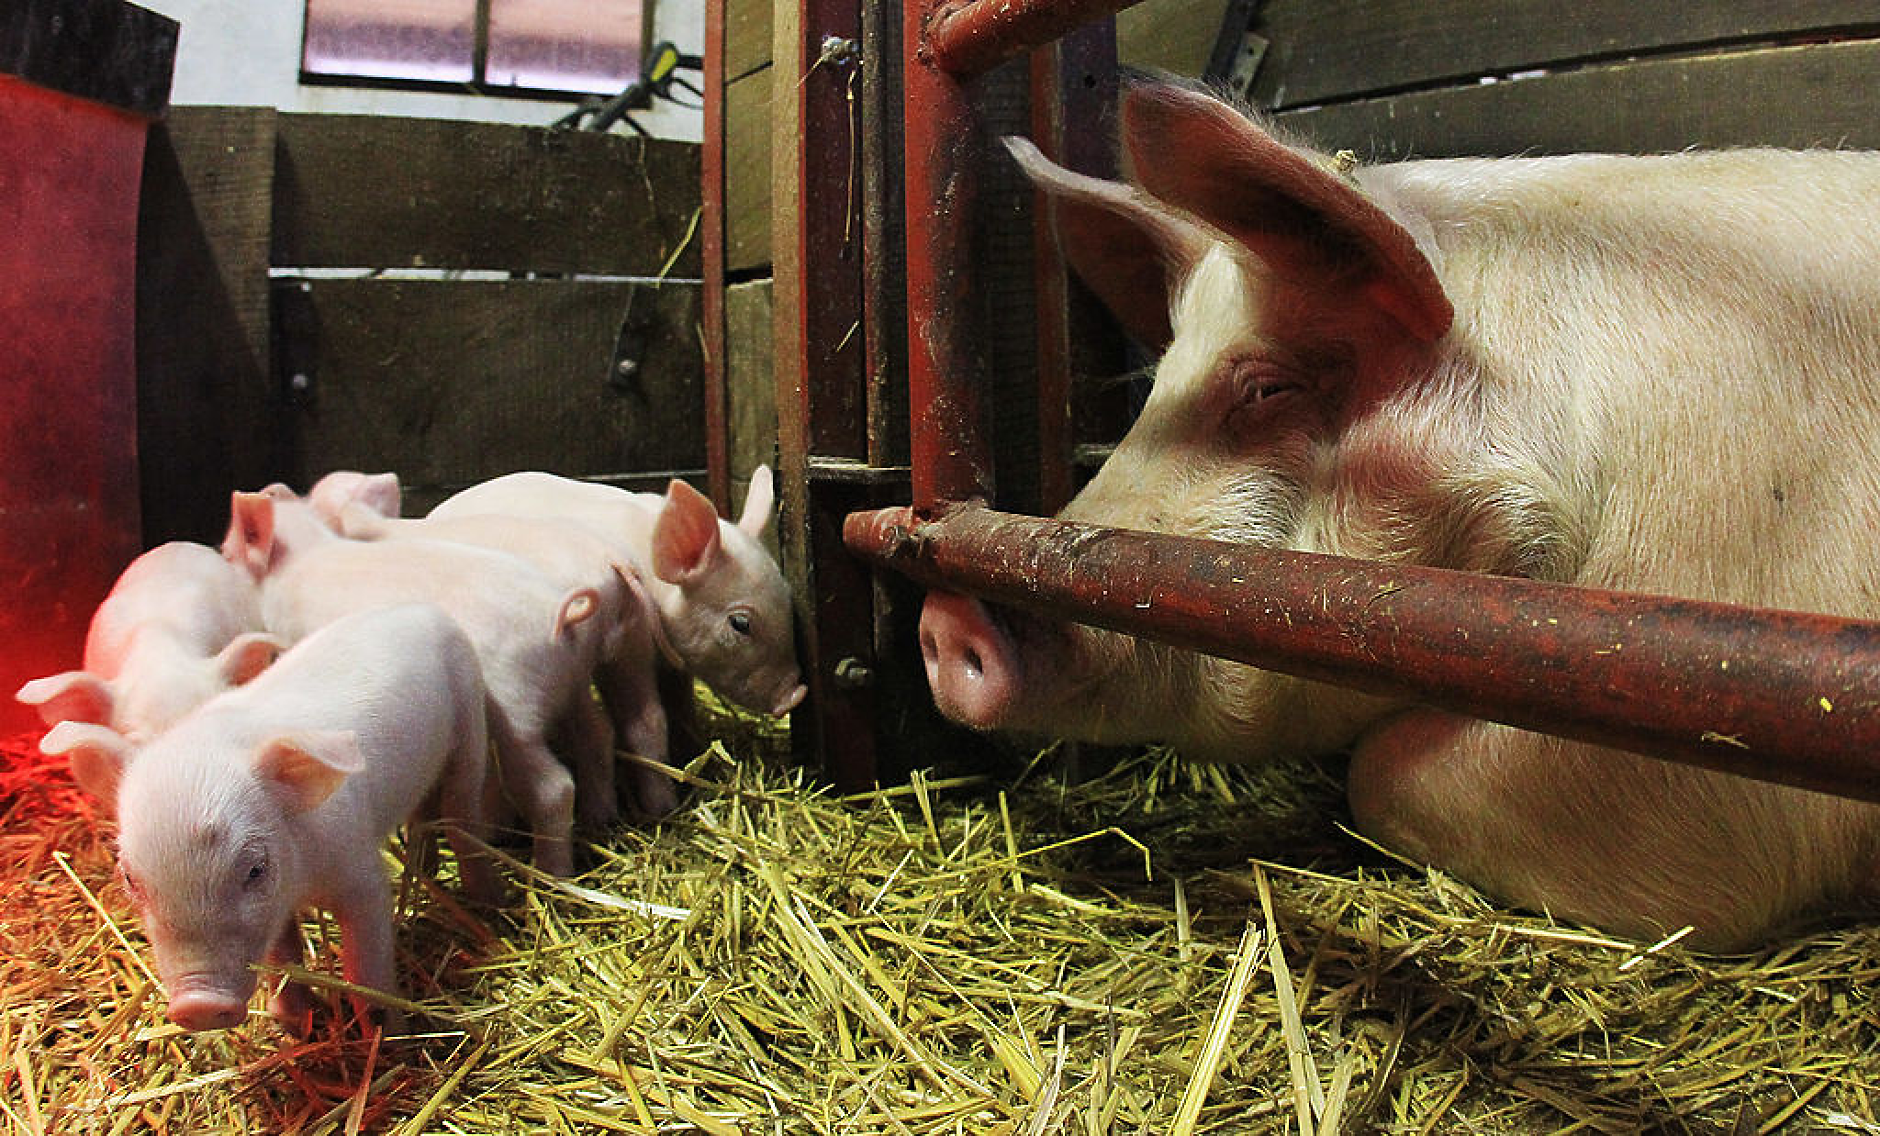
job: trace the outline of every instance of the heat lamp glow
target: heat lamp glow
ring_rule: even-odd
[[[0,737],[35,726],[38,719],[10,696],[25,680],[77,665],[89,615],[140,546],[132,313],[139,180],[146,123],[134,116],[0,74],[0,223],[0,344],[0,488],[0,705]]]

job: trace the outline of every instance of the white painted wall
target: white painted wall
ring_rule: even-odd
[[[268,105],[285,111],[370,114],[545,125],[570,112],[575,103],[304,85],[298,82],[305,0],[139,0],[140,5],[179,21],[181,28],[171,99],[174,105]],[[658,0],[655,10],[655,39],[671,40],[682,52],[699,55],[703,51],[704,0]],[[656,136],[696,141],[703,135],[700,111],[658,100],[650,110],[636,113],[636,122]],[[681,75],[701,87],[695,72]],[[696,102],[692,93],[679,90],[680,97]]]

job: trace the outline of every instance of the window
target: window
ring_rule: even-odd
[[[302,72],[311,81],[470,89],[489,94],[550,95],[618,93],[638,77],[642,47],[642,0],[307,0]]]

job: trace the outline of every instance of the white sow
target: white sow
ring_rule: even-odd
[[[436,811],[452,836],[477,835],[487,757],[483,686],[473,648],[452,620],[435,606],[412,604],[365,611],[339,620],[299,643],[254,682],[210,700],[140,752],[133,763],[124,739],[100,726],[66,722],[48,733],[41,746],[46,753],[69,755],[76,778],[93,795],[116,804],[121,878],[137,906],[169,998],[168,1017],[188,1030],[219,1029],[239,1024],[257,984],[255,962],[301,960],[295,913],[312,906],[334,911],[342,931],[346,981],[395,992],[391,891],[381,852],[385,837],[436,794]],[[467,845],[458,845],[466,891],[481,902],[496,899],[497,885],[489,865]],[[275,1012],[291,1019],[299,1009],[290,990]]]
[[[1126,95],[1121,130],[1134,185],[1080,177],[1015,144],[1023,166],[1053,201],[1065,254],[1141,340],[1166,347],[1141,416],[1065,518],[1329,554],[1873,618],[1880,612],[1880,153],[1770,151],[1415,162],[1359,168],[1281,141],[1227,105],[1195,92],[1146,84]],[[1694,943],[1727,948],[1768,936],[1796,915],[1848,903],[1880,883],[1880,808],[1676,766],[1319,685],[1095,630],[999,614],[958,596],[932,595],[921,622],[931,684],[942,710],[970,724],[1108,741],[1169,740],[1195,755],[1230,760],[1350,748],[1349,796],[1357,824],[1374,838],[1519,904],[1648,938],[1693,925]],[[1826,708],[1797,706],[1797,731]]]

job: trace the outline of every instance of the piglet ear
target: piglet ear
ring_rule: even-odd
[[[709,499],[683,481],[675,479],[670,482],[666,496],[653,530],[651,557],[654,574],[666,583],[683,584],[710,565],[720,552],[719,518]]]
[[[402,501],[401,485],[395,472],[363,475],[360,481],[354,499],[386,517],[397,517],[400,513]]]
[[[775,500],[773,474],[769,466],[760,464],[752,472],[749,486],[737,527],[755,539],[760,537],[771,518]]]
[[[256,776],[295,812],[309,811],[324,803],[347,777],[363,770],[366,766],[355,735],[352,731],[324,731],[308,730],[277,736],[264,743],[256,755],[254,765]]]
[[[1060,250],[1077,275],[1092,289],[1132,337],[1158,354],[1172,339],[1170,285],[1186,273],[1207,249],[1207,236],[1131,186],[1073,172],[1051,162],[1028,140],[1009,136],[1004,143],[1040,192],[1047,196]]]
[[[49,756],[68,756],[75,780],[95,799],[114,808],[120,783],[134,752],[130,743],[114,730],[98,724],[67,721],[57,725],[40,740],[40,751]]]
[[[257,580],[266,576],[273,554],[275,538],[275,498],[266,491],[252,493],[236,491],[231,498],[231,522],[221,548],[224,558],[245,569]]]
[[[270,634],[252,631],[237,637],[216,656],[215,665],[216,671],[228,685],[235,686],[245,684],[266,669],[288,646],[286,642]]]
[[[1412,233],[1363,193],[1329,158],[1285,145],[1234,108],[1200,92],[1162,84],[1138,84],[1126,90],[1122,111],[1123,139],[1134,179],[1153,195],[1222,230],[1290,278],[1358,283],[1358,294],[1398,322],[1410,336],[1429,342],[1443,337],[1453,321],[1453,309],[1431,265]]]
[[[87,671],[69,671],[25,683],[16,694],[18,702],[36,707],[44,724],[53,726],[66,721],[109,724],[114,706],[114,697],[110,684]]]

